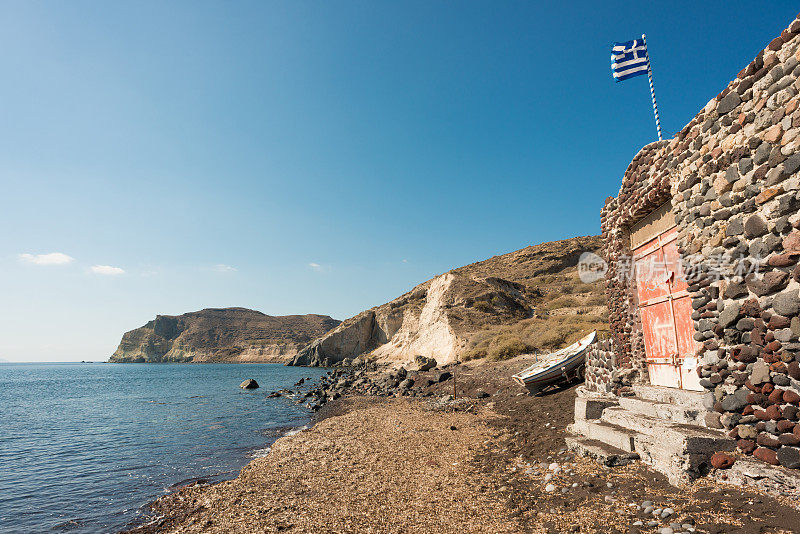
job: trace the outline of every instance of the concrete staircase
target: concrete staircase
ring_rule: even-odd
[[[706,474],[710,468],[709,457],[717,451],[733,451],[736,443],[719,431],[702,427],[704,409],[702,405],[702,393],[654,386],[635,386],[635,397],[608,397],[599,395],[580,388],[575,404],[575,421],[568,429],[577,436],[566,439],[568,447],[580,453],[600,459],[610,465],[624,454],[629,458],[636,454],[644,462],[667,476],[671,483],[678,484]],[[606,448],[605,456],[600,450],[604,444]]]

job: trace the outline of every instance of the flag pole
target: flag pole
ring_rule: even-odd
[[[662,135],[658,111],[654,89],[653,79],[651,66],[649,56],[649,52],[647,48],[646,39],[645,34],[642,34],[642,38],[645,49],[647,60],[647,70],[650,89],[653,104],[653,108],[655,120],[657,128],[658,138],[660,142],[662,139]]]

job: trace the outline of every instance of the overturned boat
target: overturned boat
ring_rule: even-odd
[[[514,380],[524,386],[534,395],[548,386],[564,381],[583,378],[586,354],[596,337],[596,330],[589,334],[575,343],[557,351],[538,357],[536,363],[522,371],[512,376]]]

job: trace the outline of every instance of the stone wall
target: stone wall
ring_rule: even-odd
[[[586,371],[585,386],[593,391],[603,392],[607,392],[611,391],[611,383],[612,373],[615,367],[615,356],[613,344],[613,340],[609,338],[605,339],[597,340],[592,346],[587,355],[586,362]]]
[[[670,144],[667,140],[648,144],[638,153],[625,172],[621,189],[616,199],[610,196],[601,212],[601,227],[604,244],[603,252],[609,265],[606,282],[610,323],[616,355],[615,368],[631,368],[639,370],[639,376],[646,377],[643,333],[638,310],[638,300],[634,276],[629,276],[631,265],[625,261],[633,256],[630,247],[630,227],[663,204],[671,199],[670,169],[674,169],[676,157],[668,152]]]
[[[687,270],[700,363],[698,370],[706,397],[710,425],[725,429],[743,451],[772,464],[800,467],[798,408],[800,401],[800,263],[800,173],[800,98],[800,20],[796,19],[685,126],[673,139],[645,146],[626,170],[618,197],[607,199],[601,214],[601,226],[605,244],[604,255],[609,264],[606,284],[614,349],[613,370],[636,369],[645,381],[643,340],[633,278],[621,279],[618,275],[630,253],[629,228],[664,202],[671,202],[679,232],[678,247]],[[596,358],[588,364],[589,384],[603,385],[604,365],[601,369]]]

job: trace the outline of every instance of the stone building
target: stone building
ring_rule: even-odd
[[[644,146],[626,169],[618,195],[607,199],[601,213],[611,338],[598,343],[587,361],[587,380],[577,401],[574,432],[583,436],[569,442],[585,451],[603,441],[630,456],[637,454],[676,482],[708,472],[713,452],[740,452],[737,464],[747,466],[751,475],[759,464],[761,476],[797,482],[800,465],[800,296],[800,149],[800,19],[796,19],[756,57],[672,139]],[[779,467],[764,470],[766,463]]]

